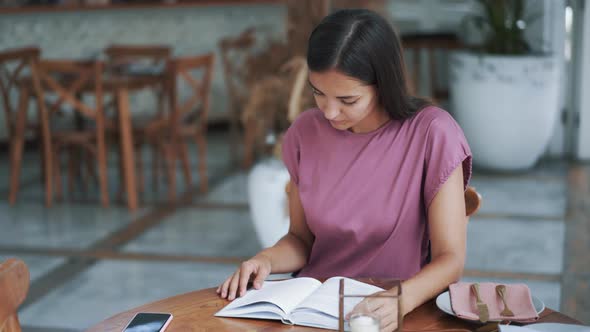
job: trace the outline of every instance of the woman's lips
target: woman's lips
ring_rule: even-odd
[[[334,125],[338,126],[343,124],[346,122],[343,120],[338,121],[336,120],[331,120],[329,121],[333,124],[331,125]]]

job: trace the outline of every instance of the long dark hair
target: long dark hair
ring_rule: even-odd
[[[319,72],[336,69],[367,84],[376,86],[380,104],[391,118],[399,120],[407,119],[426,106],[430,105],[430,101],[410,96],[407,89],[402,49],[398,36],[390,24],[381,16],[369,10],[363,9],[343,9],[335,12],[325,17],[315,28],[312,32],[309,39],[307,59],[309,70]]]

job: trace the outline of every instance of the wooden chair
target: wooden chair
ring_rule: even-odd
[[[436,102],[448,99],[449,95],[448,90],[441,87],[437,73],[437,66],[442,64],[437,64],[436,53],[437,50],[447,51],[455,49],[459,49],[464,47],[457,37],[453,34],[445,33],[435,33],[433,34],[410,34],[402,36],[402,43],[404,50],[409,50],[411,52],[408,60],[412,62],[412,72],[409,78],[409,89],[411,94],[417,94],[420,86],[420,78],[424,76],[423,69],[421,65],[421,56],[423,52],[426,52],[428,60],[428,76],[430,97]]]
[[[105,48],[104,52],[107,58],[106,67],[106,72],[117,75],[147,75],[162,76],[162,84],[158,86],[150,86],[155,95],[157,104],[155,108],[157,114],[150,116],[136,117],[133,121],[133,129],[134,145],[139,176],[139,191],[143,192],[145,188],[145,178],[143,172],[143,161],[141,157],[141,150],[150,134],[159,128],[162,128],[166,123],[166,100],[169,89],[166,85],[166,66],[172,55],[172,51],[171,47],[164,45],[134,45],[114,44]],[[160,156],[156,150],[152,150],[152,181],[156,189],[159,182]],[[108,110],[111,105],[107,105]],[[125,174],[122,170],[120,174]]]
[[[133,69],[132,65],[146,65],[145,69],[151,71],[157,66],[161,66],[161,70],[163,70],[167,60],[171,57],[172,51],[170,47],[165,45],[136,45],[114,44],[105,48],[104,52],[108,59],[107,66],[107,71],[125,72]]]
[[[482,200],[482,196],[476,191],[474,187],[468,186],[464,193],[465,201],[466,212],[466,216],[469,217],[475,214],[479,209],[481,205]]]
[[[204,55],[175,58],[169,61],[168,69],[169,101],[171,111],[168,118],[168,124],[163,130],[155,129],[149,132],[149,143],[157,147],[165,157],[168,177],[168,190],[170,200],[174,200],[176,193],[176,178],[175,173],[177,160],[181,161],[186,184],[192,184],[190,161],[188,154],[187,139],[194,139],[198,151],[198,166],[200,181],[200,191],[205,193],[208,189],[207,162],[207,122],[210,106],[210,99],[214,60],[214,53],[209,53]]]
[[[230,152],[234,162],[238,160],[238,147],[240,139],[240,121],[243,107],[247,101],[250,87],[249,86],[246,62],[253,52],[256,41],[255,28],[249,28],[236,37],[228,37],[220,40],[219,45],[223,67],[223,71],[225,82],[227,92],[229,96],[228,105],[228,111],[230,127]]]
[[[101,204],[106,208],[109,204],[105,131],[106,123],[103,106],[103,63],[97,61],[83,62],[60,60],[42,60],[37,63],[35,73],[33,77],[35,92],[38,96],[38,100],[44,100],[46,95],[53,95],[57,97],[57,101],[47,107],[44,103],[39,103],[43,130],[44,150],[49,157],[48,168],[53,168],[53,172],[49,174],[54,176],[56,180],[55,185],[57,197],[62,197],[61,181],[60,152],[65,148],[74,149],[78,148],[92,156],[97,162]],[[86,128],[77,128],[65,130],[51,129],[50,119],[62,105],[67,105],[73,112],[92,124]],[[94,102],[88,102],[82,97],[86,94],[91,94]],[[53,176],[47,176],[45,180],[51,182],[47,186],[51,192],[52,185],[51,180]]]
[[[26,265],[21,259],[11,258],[0,264],[0,332],[21,332],[21,329],[17,313],[18,308],[24,301],[29,290],[30,278],[29,270]]]
[[[9,202],[11,205],[15,204],[18,192],[23,150],[26,132],[33,132],[38,136],[39,129],[39,125],[27,124],[27,114],[32,88],[26,78],[31,75],[31,69],[35,62],[38,61],[41,52],[39,48],[33,47],[27,47],[25,48],[13,49],[0,52],[0,93],[2,97],[2,104],[4,111],[10,149],[10,185]],[[13,98],[18,95],[18,103],[16,107]]]

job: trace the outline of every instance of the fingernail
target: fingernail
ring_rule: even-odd
[[[259,289],[261,287],[260,282],[255,282],[254,285],[256,289]]]

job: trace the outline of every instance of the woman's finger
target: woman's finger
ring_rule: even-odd
[[[247,262],[242,263],[240,270],[240,275],[238,288],[237,293],[236,295],[241,297],[245,294],[250,277],[254,269],[253,265],[251,262],[245,261]]]
[[[239,281],[241,272],[239,268],[235,273],[231,280],[229,288],[228,297],[227,297],[230,301],[234,299],[239,285]]]
[[[221,288],[221,296],[222,298],[226,298],[230,282],[233,276],[233,275],[229,277],[228,277],[222,285]]]
[[[253,281],[253,284],[254,288],[259,289],[262,287],[263,283],[266,278],[270,273],[270,271],[266,266],[262,265],[263,266],[259,266],[257,271],[256,272],[256,276]]]
[[[395,331],[398,327],[398,324],[397,319],[394,319],[386,325],[381,325],[380,330],[382,332],[391,332]]]

